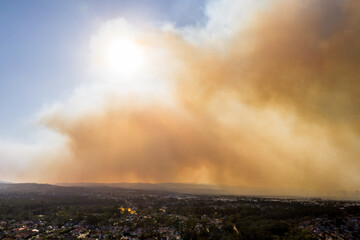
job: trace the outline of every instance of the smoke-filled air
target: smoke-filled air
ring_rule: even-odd
[[[133,23],[125,18],[115,18],[101,22],[85,43],[87,50],[82,56],[84,77],[79,80],[74,90],[60,99],[47,103],[36,115],[36,124],[46,129],[47,134],[41,147],[33,146],[23,166],[16,168],[14,163],[0,163],[14,169],[17,181],[57,182],[100,182],[201,183],[232,187],[238,186],[268,190],[280,189],[285,193],[318,194],[359,191],[360,181],[360,2],[356,0],[265,0],[261,1],[213,0],[206,3],[203,22],[187,26],[178,26],[170,21],[145,24]],[[1,174],[8,176],[6,169],[2,167]]]

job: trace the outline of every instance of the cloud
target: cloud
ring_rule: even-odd
[[[39,122],[66,137],[62,144],[70,153],[40,158],[37,164],[39,168],[37,179],[53,182],[74,181],[109,182],[121,181],[172,182],[192,182],[270,188],[299,188],[306,192],[312,190],[322,193],[331,190],[356,190],[360,182],[359,169],[360,114],[358,110],[360,106],[360,71],[357,66],[360,59],[360,8],[356,0],[264,1],[254,4],[249,1],[226,1],[210,1],[206,11],[208,18],[207,24],[183,29],[165,28],[142,29],[135,39],[150,56],[147,68],[139,69],[137,75],[125,78],[97,79],[78,88],[70,99],[43,113]],[[114,32],[133,30],[131,25],[123,21],[115,20],[106,23],[92,42],[92,49]]]

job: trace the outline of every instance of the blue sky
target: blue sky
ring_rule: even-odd
[[[36,0],[32,1],[22,0],[10,1],[0,0],[0,117],[0,138],[17,139],[24,135],[33,115],[45,105],[49,104],[68,95],[82,77],[81,65],[84,60],[84,54],[87,50],[89,37],[97,31],[98,25],[107,20],[121,17],[134,24],[155,24],[163,22],[172,22],[178,27],[197,24],[204,22],[204,1],[176,0],[172,1],[164,0],[156,0],[150,1],[144,0],[134,1],[130,0],[112,1],[72,1],[68,0],[59,1]]]

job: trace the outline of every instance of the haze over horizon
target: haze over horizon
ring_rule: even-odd
[[[24,1],[0,1],[0,113],[0,179],[12,182],[95,182],[201,183],[231,187],[238,186],[268,190],[283,189],[285,194],[297,191],[305,195],[319,195],[344,191],[354,193],[360,192],[360,3],[355,0],[268,0],[140,1],[71,1],[52,2],[37,0],[31,3]]]

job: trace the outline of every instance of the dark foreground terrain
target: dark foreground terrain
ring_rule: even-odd
[[[317,199],[287,199],[231,196],[184,194],[161,191],[135,190],[114,187],[64,187],[48,185],[30,184],[0,184],[0,239],[360,239],[360,203],[345,201],[328,201]]]

